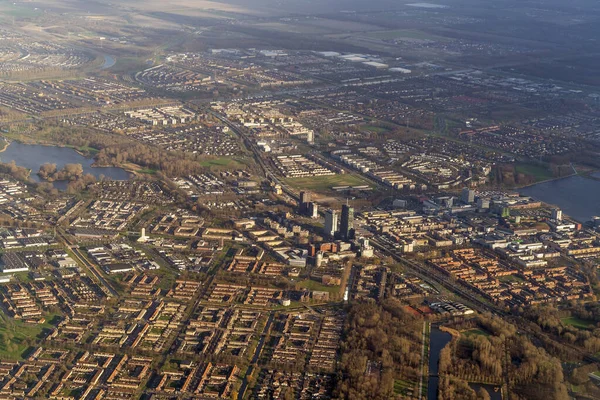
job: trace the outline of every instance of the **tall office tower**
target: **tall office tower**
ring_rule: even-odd
[[[475,199],[475,191],[471,189],[467,188],[463,188],[461,196],[461,200],[463,203],[470,204],[474,203]]]
[[[311,201],[311,192],[301,191],[300,193],[300,197],[299,212],[302,214],[306,215],[308,212],[309,204]]]
[[[560,209],[553,209],[552,212],[552,219],[558,222],[561,222],[562,220],[562,210]]]
[[[343,240],[351,239],[352,232],[354,227],[353,222],[354,224],[354,209],[347,204],[342,206],[342,210],[340,226],[340,235]]]
[[[308,216],[313,219],[317,219],[319,215],[318,212],[318,206],[316,203],[312,202],[308,204]]]
[[[306,204],[311,202],[311,194],[310,192],[302,191],[300,193],[300,203],[302,204]]]
[[[312,144],[314,143],[314,131],[311,130],[307,132],[307,143]]]
[[[331,237],[335,236],[335,235],[338,230],[338,215],[336,211],[330,209],[325,211],[325,220],[324,231],[325,235]]]

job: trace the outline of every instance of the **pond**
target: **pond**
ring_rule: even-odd
[[[131,178],[130,173],[121,168],[113,167],[93,167],[94,160],[83,156],[71,148],[63,147],[25,144],[17,142],[11,142],[4,152],[0,153],[0,161],[6,163],[14,161],[16,165],[27,168],[31,170],[31,178],[37,182],[41,181],[37,173],[41,165],[48,163],[56,164],[57,168],[61,169],[67,164],[81,164],[85,174],[91,174],[98,178],[102,175],[113,180],[127,180]],[[67,182],[62,181],[53,183],[57,189],[64,190],[67,186]]]
[[[101,67],[101,69],[108,69],[112,67],[116,64],[116,58],[112,56],[108,55],[105,54],[104,56],[103,54],[104,62]]]

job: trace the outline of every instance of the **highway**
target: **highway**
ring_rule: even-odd
[[[212,111],[208,110],[210,114],[217,118],[231,129],[237,135],[242,138],[246,147],[252,151],[257,162],[263,171],[266,177],[275,183],[280,185],[284,193],[285,193],[293,199],[299,202],[299,193],[280,180],[277,175],[271,168],[262,158],[261,151],[255,143],[251,140],[248,137],[243,130],[234,123],[219,114]]]

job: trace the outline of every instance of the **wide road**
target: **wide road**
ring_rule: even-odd
[[[242,138],[247,148],[252,151],[257,162],[263,171],[266,177],[270,179],[275,183],[281,185],[282,191],[295,200],[299,202],[299,193],[280,180],[277,175],[267,163],[265,163],[262,157],[262,152],[258,147],[245,133],[241,128],[218,113],[211,110],[206,110],[212,115],[217,118],[231,129],[237,135]]]

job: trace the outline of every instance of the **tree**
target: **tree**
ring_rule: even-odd
[[[47,180],[51,177],[55,175],[57,171],[57,167],[56,164],[48,163],[44,163],[46,164],[41,165],[39,169],[38,175],[39,175],[41,179]]]

